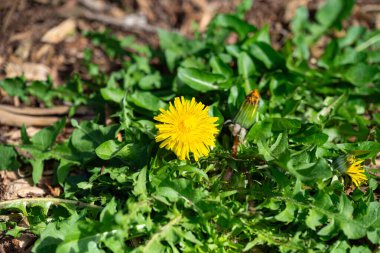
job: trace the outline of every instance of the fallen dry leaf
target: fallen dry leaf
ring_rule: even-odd
[[[70,18],[62,22],[58,25],[50,29],[50,30],[46,32],[42,38],[42,41],[48,43],[56,44],[61,42],[66,38],[72,34],[75,33],[76,27],[76,23],[74,19]]]
[[[31,178],[24,179],[22,178],[23,179],[18,179],[9,183],[9,184],[5,186],[5,189],[3,189],[4,193],[3,197],[2,195],[2,200],[7,200],[28,197],[32,196],[34,197],[38,196],[38,197],[46,195],[47,193],[45,190],[36,186],[33,186]]]
[[[5,73],[6,71],[6,77],[10,78],[19,76],[24,75],[27,80],[46,80],[50,72],[50,69],[46,66],[42,64],[32,63],[22,63],[18,64],[9,62],[11,63],[6,64]]]
[[[5,133],[3,133],[3,137],[5,138],[5,143],[8,144],[16,145],[20,143],[21,137],[21,133],[19,129],[17,128],[15,128]],[[26,130],[29,137],[31,137],[37,133],[40,129],[40,128],[31,127],[27,127]]]

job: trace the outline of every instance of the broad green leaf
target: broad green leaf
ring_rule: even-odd
[[[144,90],[150,90],[157,89],[161,88],[161,77],[159,73],[157,72],[153,73],[155,74],[151,74],[147,75],[140,79],[139,83],[139,87]]]
[[[286,207],[282,212],[275,216],[275,218],[279,221],[288,223],[293,221],[295,216],[295,213],[297,209],[295,205],[288,203],[286,206]]]
[[[27,88],[30,94],[45,102],[46,105],[50,107],[52,104],[51,100],[52,98],[52,93],[48,91],[52,90],[51,89],[51,83],[47,82],[49,81],[42,82],[44,81],[33,81],[28,88]]]
[[[246,139],[250,141],[257,140],[263,137],[266,138],[268,138],[273,135],[272,130],[272,121],[260,121],[256,123],[252,127],[247,134]]]
[[[350,251],[350,253],[369,253],[373,252],[366,246],[362,245],[358,246],[353,246]]]
[[[343,143],[337,144],[338,148],[342,149],[362,158],[371,158],[377,155],[380,151],[380,143],[371,141],[363,141],[365,142],[351,143]]]
[[[145,200],[147,197],[148,192],[147,191],[147,167],[145,166],[138,174],[137,180],[136,180],[134,184],[134,188],[133,192],[135,196],[138,196],[140,200]]]
[[[287,165],[287,170],[295,176],[302,181],[306,181],[331,178],[332,172],[330,167],[325,159],[322,158],[316,161],[317,162],[307,163],[307,162],[295,165],[293,163],[293,159],[290,159]]]
[[[250,55],[262,62],[266,68],[270,69],[274,69],[283,68],[285,63],[285,61],[282,56],[273,49],[269,44],[262,42],[256,42],[251,45],[249,49]]]
[[[95,149],[101,144],[106,141],[115,138],[115,134],[119,127],[118,125],[102,126],[93,122],[85,121],[80,123],[73,132],[70,139],[70,143],[75,150],[81,161],[88,161],[95,157],[96,157]]]
[[[328,135],[324,133],[323,134],[320,128],[319,129],[316,125],[312,125],[305,129],[307,130],[302,130],[297,133],[297,135],[292,138],[295,141],[301,143],[313,145],[321,146],[325,143],[326,143],[328,139]]]
[[[118,143],[114,140],[109,140],[104,142],[95,149],[96,155],[100,158],[104,160],[109,160],[113,158],[117,158],[123,162],[123,163],[128,164],[139,167],[146,164],[148,158],[147,155],[147,146],[141,143]]]
[[[33,169],[32,175],[33,181],[36,185],[38,183],[42,176],[44,167],[44,157],[40,156],[36,157],[35,158],[35,159],[30,161],[31,164]]]
[[[349,96],[347,92],[346,92],[337,98],[334,98],[330,97],[325,99],[325,103],[326,105],[316,116],[316,123],[323,124],[324,124],[333,116],[334,116],[339,109],[344,103],[348,98]]]
[[[9,146],[0,145],[0,170],[14,170],[18,169],[20,165],[18,161],[17,160],[17,153],[13,147]]]
[[[112,158],[117,151],[119,151],[119,145],[113,140],[109,140],[105,142],[104,142],[95,149],[96,155],[100,158],[104,160],[108,160]]]
[[[100,93],[105,100],[107,101],[111,101],[117,103],[121,103],[119,102],[123,99],[125,92],[126,91],[120,90],[122,89],[107,87],[109,88],[102,88],[100,91]]]
[[[160,183],[155,194],[166,198],[170,201],[175,202],[181,199],[187,203],[191,205],[198,211],[197,203],[201,201],[208,194],[201,189],[196,189],[192,187],[192,181],[182,178],[179,179],[170,180],[168,179]]]
[[[188,174],[186,173],[193,173],[198,175],[206,179],[207,180],[209,179],[207,174],[201,169],[198,168],[194,166],[188,165],[184,165],[186,166],[181,166],[178,168],[180,172]]]
[[[112,198],[110,202],[105,206],[100,214],[100,222],[101,222],[105,225],[113,225],[116,213],[117,213],[117,203],[115,199],[116,198]]]
[[[279,134],[276,140],[270,148],[272,156],[276,158],[277,158],[281,155],[286,151],[288,150],[288,134],[285,132]]]
[[[368,207],[366,215],[362,218],[361,222],[367,227],[367,236],[370,241],[375,244],[380,244],[380,203],[378,202],[371,202]]]
[[[210,65],[213,71],[213,73],[218,74],[220,74],[226,77],[231,77],[233,73],[232,69],[224,62],[217,56],[213,56],[210,60]]]
[[[340,48],[344,48],[353,44],[359,40],[364,34],[366,29],[364,28],[366,27],[358,26],[353,26],[348,28],[347,33],[345,37],[339,39],[338,42]]]
[[[131,94],[128,94],[127,97],[128,101],[137,106],[144,109],[151,111],[159,111],[159,109],[168,107],[167,103],[164,102],[156,96],[154,95],[150,92],[144,92],[136,91]]]
[[[253,61],[250,57],[246,52],[240,52],[238,58],[238,73],[243,77],[245,93],[248,94],[253,90],[253,88],[250,82],[250,77],[258,72],[256,67]]]
[[[370,83],[374,80],[375,76],[379,71],[378,67],[372,65],[368,65],[364,63],[358,63],[350,68],[344,73],[344,77],[351,83],[357,86],[360,86],[365,85]]]
[[[204,92],[215,90],[219,90],[218,84],[222,82],[226,81],[225,77],[219,74],[214,74],[202,71],[202,70],[191,68],[180,68],[178,71],[178,78],[186,84],[190,86],[192,88],[199,91]]]
[[[307,218],[306,216],[305,224],[310,228],[313,230],[316,230],[317,227],[321,225],[322,225],[321,219],[325,216],[316,210],[315,209],[311,209],[308,213]]]
[[[1,80],[0,81],[0,88],[2,88],[9,96],[13,96],[20,97],[23,101],[27,100],[26,88],[25,81],[24,79],[19,77],[20,78],[12,78]]]
[[[64,127],[66,123],[66,119],[62,119],[58,121],[57,121],[54,125],[47,127],[41,130],[32,137],[31,140],[33,146],[41,150],[41,151],[45,151],[49,149],[54,143],[58,135],[62,130]]]
[[[347,16],[350,12],[352,7],[353,7],[354,1],[352,0],[328,0],[318,11],[316,15],[316,20],[317,18],[318,23],[327,28],[329,28],[332,26],[340,25],[339,21],[340,22],[343,19],[347,17]]]
[[[79,164],[79,163],[62,158],[57,168],[57,173],[56,171],[58,183],[59,183],[62,187],[72,167],[80,165]]]
[[[165,31],[166,30],[158,29],[158,35],[160,43],[160,47],[164,50],[167,64],[170,70],[173,71],[178,63],[177,60],[187,55],[191,55],[200,50],[204,47],[204,43],[198,40],[190,40],[186,38],[178,33]]]
[[[341,195],[339,205],[339,212],[343,217],[343,219],[337,216],[337,220],[341,228],[346,236],[350,239],[359,239],[366,235],[366,230],[362,223],[353,220],[353,213],[354,209],[351,202],[350,201],[346,196],[347,195]]]
[[[256,31],[256,27],[250,24],[234,15],[228,14],[218,14],[212,21],[213,24],[221,27],[230,29],[237,33],[241,39],[246,37],[250,32],[252,32]]]
[[[349,244],[345,241],[340,241],[340,240],[335,243],[335,244],[331,246],[329,250],[330,250],[331,253],[346,253],[350,248]]]
[[[300,121],[296,119],[280,118],[273,118],[271,119],[272,125],[272,130],[275,131],[290,131],[288,130],[296,131],[301,128],[301,123]]]
[[[338,228],[337,223],[336,225],[334,218],[329,224],[321,229],[317,234],[320,236],[330,238],[334,236],[338,232]]]

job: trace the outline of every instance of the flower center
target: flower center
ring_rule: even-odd
[[[187,134],[188,133],[193,129],[194,129],[195,125],[195,121],[194,117],[188,116],[181,119],[179,120],[178,127],[179,131],[183,134]]]

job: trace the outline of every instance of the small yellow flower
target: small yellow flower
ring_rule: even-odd
[[[161,142],[160,148],[166,147],[165,148],[174,152],[180,160],[190,159],[188,155],[192,152],[196,161],[198,161],[199,157],[208,155],[211,147],[215,145],[215,136],[218,132],[215,122],[219,119],[216,117],[212,117],[208,115],[209,108],[201,103],[197,103],[193,97],[191,101],[181,97],[182,98],[177,97],[174,101],[174,107],[171,102],[168,110],[160,109],[160,114],[153,118],[163,124],[156,124],[158,131],[156,138],[156,142]]]
[[[349,155],[347,158],[347,170],[344,172],[349,176],[350,176],[353,183],[358,187],[361,183],[366,181],[368,180],[365,174],[364,173],[364,169],[361,164],[365,161],[364,160],[356,159],[353,155]]]

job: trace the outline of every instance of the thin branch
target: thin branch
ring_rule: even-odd
[[[98,21],[106,24],[116,26],[122,28],[123,30],[130,31],[137,31],[141,30],[145,32],[154,33],[157,31],[157,28],[147,23],[146,19],[145,17],[141,15],[131,14],[126,16],[122,18],[114,18],[114,17],[102,14],[90,12],[90,11],[83,10],[81,14],[85,18],[92,20]]]
[[[48,126],[53,124],[62,118],[56,117],[38,117],[21,115],[15,114],[5,110],[0,109],[0,124],[11,126],[16,126],[20,127],[24,124],[28,126]]]
[[[16,107],[8,105],[1,105],[0,103],[0,110],[9,112],[17,114],[28,115],[42,116],[51,115],[60,115],[67,114],[69,111],[70,107],[68,106],[58,106],[51,108],[43,108],[25,107],[19,108],[21,107]]]

